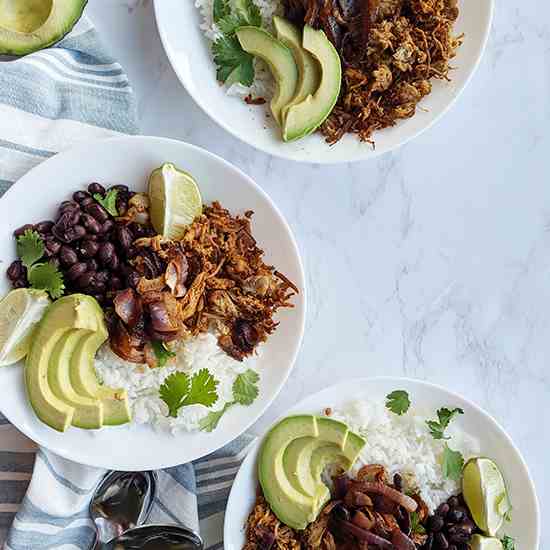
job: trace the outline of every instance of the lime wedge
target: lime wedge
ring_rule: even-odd
[[[46,292],[23,288],[10,291],[0,302],[0,366],[4,366],[14,364],[26,355],[30,346],[32,330],[41,318],[50,301]]]
[[[491,459],[479,457],[469,460],[463,469],[463,495],[475,522],[481,530],[492,537],[496,535],[511,507],[503,477],[497,465]]]
[[[496,538],[489,537],[485,537],[478,534],[475,534],[472,538],[469,544],[470,546],[470,550],[503,550],[503,546],[500,540]]]
[[[202,213],[202,201],[199,189],[195,181],[191,175],[177,168],[172,163],[165,163],[150,174],[149,185],[150,214],[152,223],[155,230],[166,238],[175,239],[181,238],[187,226],[192,223],[194,219]]]

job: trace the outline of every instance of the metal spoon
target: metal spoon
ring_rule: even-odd
[[[128,530],[143,524],[149,517],[157,490],[157,476],[155,472],[126,472],[112,471],[105,476],[95,491],[89,507],[90,515],[96,526],[96,547],[99,548]]]
[[[106,544],[101,546],[101,550],[203,550],[203,543],[200,537],[195,533],[187,528],[167,525],[144,525],[130,530]]]

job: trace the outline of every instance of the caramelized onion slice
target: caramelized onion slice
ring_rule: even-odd
[[[408,496],[384,484],[385,483],[362,481],[353,484],[353,489],[369,493],[373,493],[382,495],[402,506],[409,512],[413,512],[417,509],[418,505],[416,501]]]
[[[396,550],[416,550],[416,545],[408,536],[403,533],[398,529],[395,529],[392,534],[392,543]]]
[[[115,311],[118,316],[130,327],[134,327],[140,318],[142,313],[142,306],[141,301],[132,288],[128,288],[117,293],[113,300]]]
[[[365,542],[369,545],[373,545],[388,550],[393,550],[393,546],[391,542],[365,529],[360,528],[352,523],[346,521],[342,521],[338,523],[342,530],[354,536],[360,541]]]

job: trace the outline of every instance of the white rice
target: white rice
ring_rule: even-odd
[[[436,417],[435,411],[426,411],[429,418],[412,407],[406,414],[399,416],[389,411],[382,400],[378,401],[356,400],[341,408],[332,411],[331,417],[344,421],[355,431],[365,437],[367,442],[354,469],[354,473],[364,464],[383,464],[391,475],[399,473],[403,476],[407,488],[418,490],[430,510],[434,511],[441,502],[460,492],[459,483],[444,477],[441,466],[441,459],[446,441],[433,439],[426,424],[427,419]],[[460,430],[457,426],[458,421],[455,417],[446,431],[446,435],[452,437],[447,442],[451,449],[461,452],[465,460],[480,454],[479,441]]]
[[[226,87],[227,94],[237,96],[243,98],[250,94],[254,97],[259,97],[268,100],[273,96],[274,90],[274,81],[270,71],[266,65],[260,59],[254,58],[255,79],[251,87],[246,87],[238,83]],[[223,35],[222,34],[213,20],[213,6],[214,0],[195,0],[195,6],[200,10],[201,16],[201,20],[200,27],[208,40],[212,43]],[[283,13],[283,6],[281,0],[254,0],[255,5],[259,8],[262,17],[264,29],[272,32],[272,19],[274,15]],[[230,6],[234,6],[234,0],[230,0]]]
[[[237,375],[250,368],[254,368],[255,358],[250,358],[240,362],[231,358],[218,346],[216,336],[207,332],[187,341],[180,342],[175,350],[176,357],[169,360],[166,366],[159,368],[150,368],[145,364],[137,364],[124,361],[113,352],[107,342],[98,351],[95,361],[95,368],[99,378],[105,385],[115,388],[123,388],[127,390],[132,412],[132,421],[141,424],[150,424],[157,429],[168,430],[174,433],[180,430],[193,431],[199,429],[199,423],[209,412],[221,410],[226,403],[233,400],[232,386]],[[206,367],[214,378],[220,382],[217,387],[218,399],[210,409],[202,405],[192,405],[183,407],[179,410],[177,418],[168,417],[168,406],[159,398],[159,388],[167,377],[174,372],[180,371],[192,374]]]

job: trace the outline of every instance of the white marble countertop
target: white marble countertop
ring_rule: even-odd
[[[550,5],[542,0],[498,3],[488,51],[471,83],[450,114],[422,136],[396,152],[368,162],[330,167],[297,164],[275,159],[257,151],[227,134],[196,107],[177,80],[158,38],[151,0],[91,0],[88,12],[113,53],[127,71],[138,97],[142,133],[180,139],[203,147],[233,162],[256,180],[279,205],[295,233],[306,264],[309,293],[307,331],[295,370],[281,395],[256,427],[259,431],[294,402],[344,376],[402,375],[427,379],[464,394],[489,411],[505,427],[523,453],[534,477],[543,513],[550,507],[550,368],[550,48]],[[550,529],[544,515],[541,548],[550,548]]]

